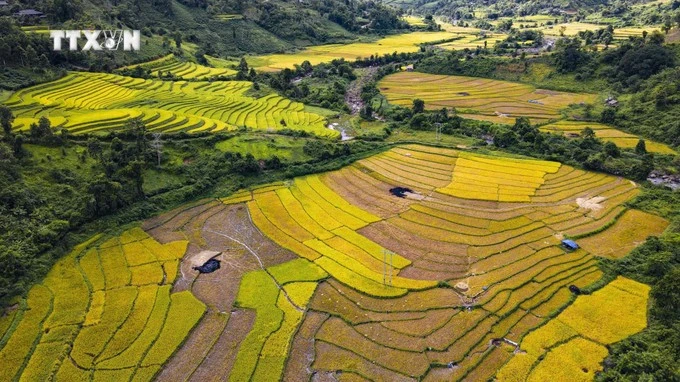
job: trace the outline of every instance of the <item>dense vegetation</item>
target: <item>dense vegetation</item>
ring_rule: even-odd
[[[406,9],[410,9],[423,14],[429,13],[465,23],[481,25],[489,20],[496,20],[504,18],[511,18],[522,19],[532,15],[549,16],[540,22],[568,21],[583,21],[614,22],[618,25],[644,25],[665,23],[669,18],[669,13],[679,8],[680,4],[676,1],[671,1],[641,6],[642,2],[634,0],[617,1],[601,0],[578,0],[551,2],[536,0],[518,2],[506,0],[490,2],[486,1],[440,0],[436,1],[418,0],[402,0],[392,2]],[[537,19],[527,19],[532,23]]]
[[[215,143],[233,138],[228,135],[213,135],[207,136],[165,135],[159,144],[138,120],[131,120],[125,132],[99,137],[80,136],[76,139],[50,127],[48,119],[42,119],[27,135],[10,133],[5,128],[0,145],[0,249],[0,302],[4,305],[13,297],[22,293],[77,241],[83,237],[78,235],[106,225],[113,219],[119,224],[137,220],[171,207],[213,193],[228,193],[251,183],[261,183],[284,177],[290,177],[337,167],[357,154],[368,152],[380,146],[359,141],[349,144],[318,142],[311,138],[304,150],[311,160],[301,163],[286,161],[274,155],[259,162],[252,155],[214,150]],[[11,113],[3,106],[0,112],[4,128],[11,126]],[[283,131],[280,133],[300,135],[296,132]],[[342,162],[333,162],[338,157]]]

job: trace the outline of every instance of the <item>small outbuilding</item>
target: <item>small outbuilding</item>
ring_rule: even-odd
[[[47,16],[43,13],[34,9],[25,9],[14,13],[14,17],[23,25],[32,25],[39,22]]]
[[[8,6],[9,5],[7,1],[5,0],[0,0],[0,7]]]
[[[578,244],[574,241],[569,239],[566,239],[561,241],[563,247],[568,250],[571,251],[572,251],[576,250],[580,248]]]

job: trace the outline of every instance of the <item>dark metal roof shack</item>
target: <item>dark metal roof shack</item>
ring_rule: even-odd
[[[26,10],[21,10],[13,14],[17,17],[44,17],[45,15],[41,12],[34,9],[24,9]]]
[[[563,247],[564,247],[569,250],[575,250],[579,249],[579,245],[574,241],[569,239],[566,239],[561,241]]]

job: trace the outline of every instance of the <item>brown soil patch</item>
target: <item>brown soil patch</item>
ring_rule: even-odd
[[[216,377],[226,377],[233,364],[240,343],[251,329],[255,313],[248,310],[233,311],[227,323],[225,318],[231,311],[244,273],[296,259],[297,255],[280,247],[265,236],[252,224],[247,209],[243,204],[226,206],[219,202],[210,201],[187,208],[175,210],[144,223],[154,237],[163,239],[179,237],[190,242],[187,252],[182,262],[174,290],[191,290],[196,297],[208,305],[208,312],[197,327],[160,375],[161,380],[184,380],[190,377],[194,380],[210,380]],[[215,258],[221,262],[221,268],[212,273],[202,275],[191,267],[212,257],[216,253],[221,253]],[[205,256],[198,256],[202,251],[208,251]]]
[[[315,358],[314,339],[317,332],[323,323],[329,316],[320,312],[309,311],[306,315],[293,340],[284,372],[283,381],[290,382],[296,382],[302,380],[310,380],[312,375],[311,366]]]
[[[386,248],[393,251],[410,260],[414,261],[430,253],[447,254],[449,261],[453,261],[454,258],[458,256],[466,257],[467,246],[463,244],[453,243],[434,240],[420,236],[396,226],[387,221],[380,221],[372,224],[359,230],[359,233]]]
[[[438,281],[443,280],[454,279],[462,277],[466,274],[466,267],[461,267],[461,270],[456,272],[448,271],[440,271],[433,269],[425,269],[420,267],[414,266],[409,266],[401,271],[398,276],[402,277],[415,279],[422,280],[427,280]]]
[[[536,94],[551,95],[557,95],[564,94],[557,91],[555,91],[544,89],[537,89],[533,92]]]
[[[169,381],[184,380],[188,379],[191,375],[201,364],[225,328],[230,314],[225,314],[214,311],[210,311],[204,317],[188,338],[186,342],[170,360],[161,371],[157,378],[158,381]]]
[[[254,310],[240,309],[232,311],[226,327],[219,338],[201,364],[191,376],[190,381],[205,381],[219,379],[227,379],[234,364],[239,346],[251,330],[254,323],[256,314]]]

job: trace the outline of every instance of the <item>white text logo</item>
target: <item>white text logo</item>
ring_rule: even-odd
[[[118,50],[122,42],[123,51],[136,51],[140,50],[141,42],[141,35],[139,30],[50,30],[50,36],[53,41],[53,48],[56,52],[62,50],[63,40],[67,40],[68,50],[73,51],[78,50],[78,41],[83,35],[86,39],[86,43],[81,49],[85,51],[90,50]]]

